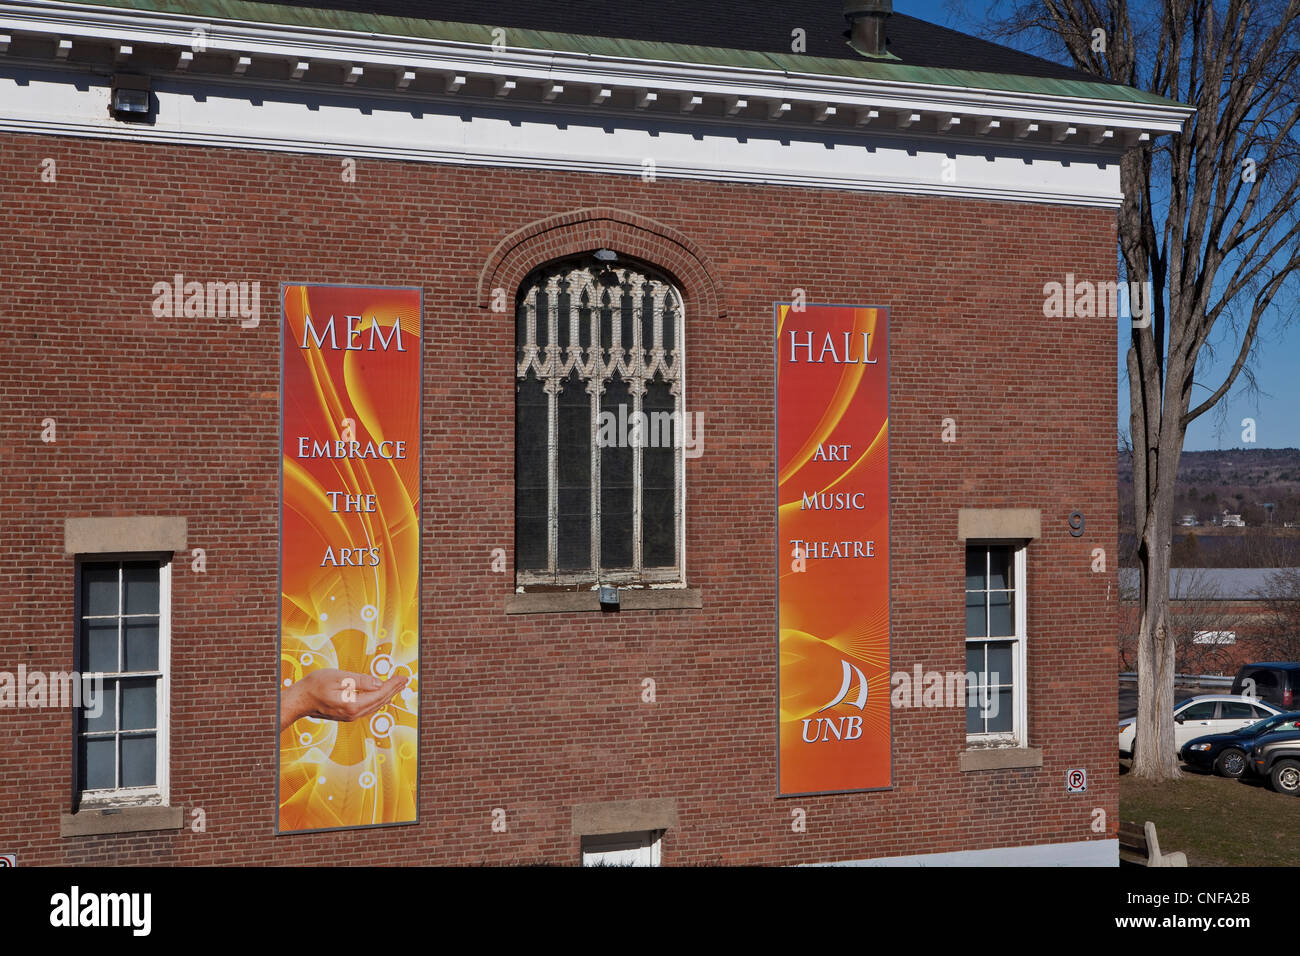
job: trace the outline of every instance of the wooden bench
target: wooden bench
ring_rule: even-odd
[[[1150,820],[1142,824],[1136,822],[1122,821],[1119,830],[1119,855],[1121,864],[1136,865],[1150,867],[1188,867],[1186,855],[1182,852],[1161,853],[1155,826]]]

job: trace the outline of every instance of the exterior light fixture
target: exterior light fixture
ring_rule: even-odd
[[[612,287],[618,285],[620,280],[612,265],[618,261],[618,254],[613,250],[606,248],[600,248],[593,253],[594,257],[600,264],[600,271],[597,275],[597,282],[606,287]]]
[[[151,112],[151,89],[150,78],[146,76],[127,74],[118,74],[113,77],[110,96],[110,112],[113,117],[120,120],[139,120],[148,118]]]
[[[616,611],[620,609],[620,598],[618,588],[607,586],[601,586],[599,589],[599,601],[602,611]]]

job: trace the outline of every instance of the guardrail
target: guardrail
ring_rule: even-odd
[[[1235,677],[1216,675],[1200,675],[1175,674],[1174,681],[1175,685],[1206,687],[1232,687]],[[1119,677],[1120,682],[1127,683],[1127,682],[1136,683],[1137,679],[1136,672],[1120,672]]]

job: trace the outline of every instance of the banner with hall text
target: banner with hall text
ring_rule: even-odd
[[[787,795],[884,789],[891,787],[891,752],[889,603],[888,309],[808,304],[800,307],[776,304],[778,683],[779,709],[779,795]]]
[[[282,288],[282,448],[280,586],[281,591],[278,832],[285,833],[416,822],[417,816],[418,752],[421,417],[421,293],[420,289],[286,284]]]

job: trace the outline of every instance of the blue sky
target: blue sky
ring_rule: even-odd
[[[1200,417],[1190,426],[1184,448],[1189,451],[1251,447],[1265,448],[1300,447],[1300,322],[1279,330],[1276,321],[1283,312],[1275,306],[1261,324],[1261,335],[1257,338],[1252,361],[1258,392],[1250,395],[1243,375],[1215,409]],[[987,4],[956,4],[948,0],[894,0],[894,10],[978,36]],[[1222,383],[1237,351],[1238,340],[1229,334],[1216,334],[1212,341],[1218,348],[1213,362],[1203,354],[1191,403],[1194,407]],[[1121,322],[1116,378],[1119,402],[1119,424],[1127,430],[1128,414],[1128,387],[1123,375],[1128,336],[1128,322]],[[1242,419],[1254,419],[1256,432],[1254,445],[1242,442]],[[1274,318],[1273,326],[1264,324]]]

